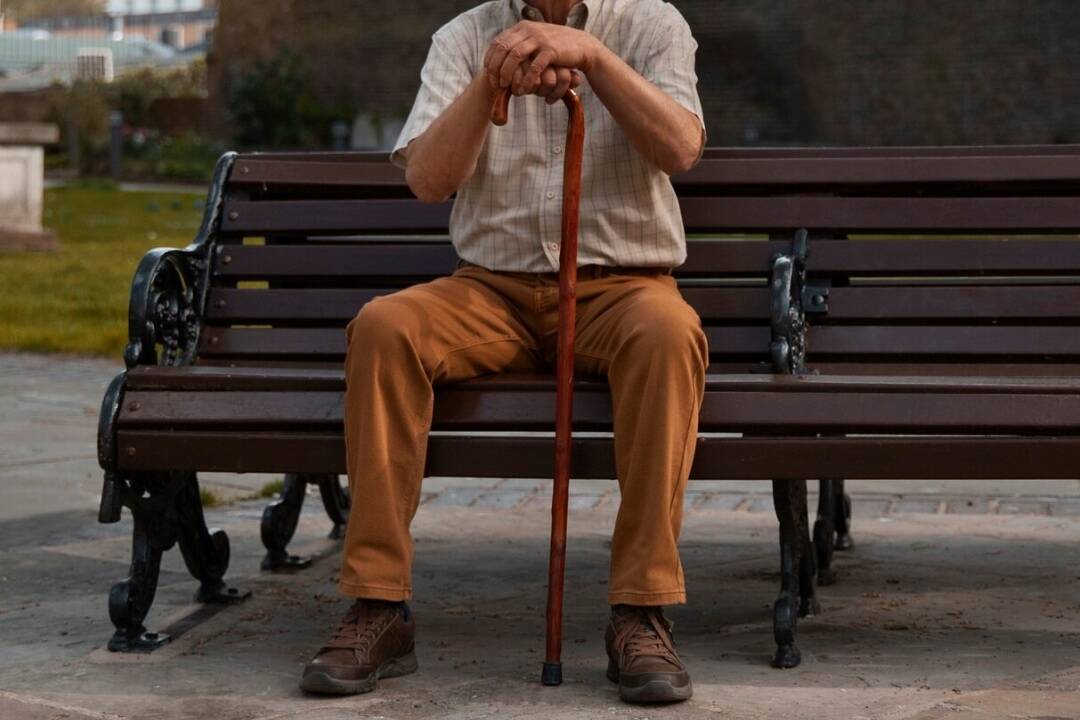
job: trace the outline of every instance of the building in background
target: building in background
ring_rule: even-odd
[[[24,92],[43,89],[55,83],[67,84],[79,78],[110,81],[117,75],[138,68],[183,66],[206,56],[216,22],[218,0],[107,0],[103,13],[83,16],[39,18],[23,22],[16,18],[6,17],[4,31],[0,33],[0,92]]]
[[[1080,17],[1075,0],[953,2],[922,0],[672,0],[688,19],[700,44],[698,66],[710,145],[877,145],[990,144],[1080,142],[1080,84],[1074,76],[1080,57]],[[356,135],[383,146],[411,104],[433,31],[480,0],[401,0],[392,4],[360,0],[262,0],[257,3],[222,3],[215,53],[211,57],[211,108],[220,109],[216,127],[227,136],[229,99],[246,69],[285,50],[300,58],[310,70],[309,85],[315,98],[329,107],[350,111],[342,122],[361,118]]]
[[[217,0],[107,0],[106,11],[112,21],[113,33],[126,37],[137,37],[161,43],[179,50],[188,50],[198,46],[204,50],[209,44],[217,17]]]

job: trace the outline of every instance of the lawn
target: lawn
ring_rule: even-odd
[[[183,247],[191,242],[201,219],[203,196],[188,193],[122,192],[104,183],[83,183],[45,191],[44,223],[58,235],[60,250],[49,253],[0,253],[0,349],[104,355],[119,360],[127,339],[127,310],[131,280],[136,266],[146,250],[161,246]]]

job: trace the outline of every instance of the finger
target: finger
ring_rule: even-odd
[[[538,47],[539,43],[535,38],[527,37],[510,48],[505,57],[498,73],[501,87],[506,87],[511,84],[516,69],[529,60]]]
[[[556,59],[556,54],[551,48],[543,48],[536,53],[528,67],[528,78],[535,78],[538,82],[542,74],[551,64]]]
[[[501,33],[492,40],[485,58],[484,66],[491,77],[498,83],[499,79],[499,72],[511,49],[524,38],[524,30],[519,25]]]
[[[552,93],[548,97],[548,103],[554,103],[562,99],[566,94],[570,87],[572,81],[573,75],[571,71],[565,68],[559,68],[557,74],[558,82]]]
[[[577,70],[573,70],[571,74],[572,76],[571,80],[570,89],[576,89],[583,83],[584,79],[583,75]]]
[[[512,93],[516,96],[522,96],[530,93],[524,81],[525,77],[525,72],[521,65],[519,66],[514,76],[511,86]]]
[[[559,81],[558,74],[554,68],[549,67],[542,72],[540,84],[535,94],[542,97],[548,97],[556,87]]]

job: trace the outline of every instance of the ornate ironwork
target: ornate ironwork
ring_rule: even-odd
[[[108,648],[120,651],[149,651],[168,641],[168,635],[147,632],[144,623],[156,593],[162,553],[178,543],[188,569],[201,584],[195,599],[209,603],[236,602],[251,595],[226,586],[223,578],[229,562],[229,541],[224,531],[206,528],[195,472],[129,472],[120,470],[117,456],[116,423],[125,388],[126,372],[114,378],[103,399],[98,430],[98,461],[105,473],[98,521],[111,524],[120,520],[123,507],[128,507],[134,519],[132,558],[128,577],[115,585],[110,592],[109,612],[116,629]],[[216,167],[200,229],[193,243],[184,249],[160,248],[151,251],[142,259],[134,277],[129,308],[129,341],[123,357],[129,369],[142,364],[177,366],[191,363],[195,356],[209,284],[211,250],[219,228],[225,185],[236,154],[225,154]]]
[[[781,480],[773,480],[774,505],[780,526],[781,564],[781,590],[773,608],[773,630],[777,649],[772,661],[773,666],[779,668],[793,668],[801,663],[801,655],[795,643],[797,633],[798,619],[819,612],[815,592],[816,561],[809,535],[805,480]]]
[[[807,241],[808,233],[806,229],[796,231],[791,254],[779,254],[773,258],[771,277],[772,305],[771,321],[772,339],[770,350],[774,371],[781,374],[797,374],[805,371],[806,346],[806,324],[803,300],[803,295],[806,282],[806,262],[808,251]]]
[[[308,567],[313,560],[309,557],[301,557],[287,553],[287,546],[295,532],[302,509],[308,484],[316,484],[319,488],[324,508],[333,523],[329,539],[342,539],[349,506],[349,496],[336,474],[286,474],[280,498],[264,509],[261,526],[261,538],[268,552],[262,563],[262,569],[272,571],[290,571]]]
[[[130,509],[134,522],[132,557],[128,577],[113,586],[109,598],[109,613],[116,630],[107,647],[114,651],[150,651],[169,641],[168,634],[147,632],[144,622],[156,594],[162,554],[178,543],[189,572],[201,583],[195,600],[206,603],[238,602],[249,597],[250,593],[227,587],[223,580],[230,554],[228,538],[222,530],[206,528],[196,475],[190,472],[155,472],[151,473],[119,474],[110,473],[113,491],[121,504]]]
[[[135,273],[129,306],[129,341],[123,357],[128,368],[143,364],[175,366],[190,364],[195,358],[209,284],[211,248],[219,227],[224,198],[224,189],[235,155],[231,153],[222,157],[216,168],[201,226],[194,242],[185,249],[161,248],[152,250],[142,259]]]

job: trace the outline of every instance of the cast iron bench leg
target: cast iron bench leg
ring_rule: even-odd
[[[813,542],[817,560],[818,584],[822,586],[832,585],[836,579],[836,574],[832,567],[837,520],[836,509],[837,481],[832,479],[820,479],[819,484],[819,497],[817,515],[813,530]]]
[[[816,522],[814,526],[814,546],[817,558],[818,584],[824,586],[833,584],[836,580],[836,574],[832,566],[834,551],[844,551],[852,549],[854,544],[850,535],[851,515],[851,499],[844,492],[844,479],[823,479],[819,481],[820,491]]]
[[[229,541],[223,530],[207,528],[203,514],[196,474],[188,472],[156,472],[123,476],[107,473],[102,516],[105,522],[114,522],[119,519],[118,511],[105,512],[117,501],[131,510],[134,522],[132,559],[128,577],[112,587],[109,599],[109,613],[116,630],[108,645],[109,650],[128,652],[151,651],[169,641],[169,635],[148,632],[143,624],[155,597],[159,576],[162,553],[179,543],[187,569],[201,583],[195,599],[199,602],[210,603],[239,602],[249,597],[250,593],[227,587],[223,579],[229,560]]]
[[[287,552],[287,547],[294,535],[303,506],[307,486],[310,482],[318,485],[324,508],[334,525],[329,535],[331,539],[341,539],[347,519],[349,503],[348,493],[341,485],[336,474],[286,474],[280,498],[266,507],[262,516],[261,535],[267,554],[262,562],[262,569],[269,571],[290,571],[309,567],[313,558],[292,555]]]
[[[844,479],[833,480],[836,486],[834,510],[835,514],[835,523],[836,535],[834,548],[838,551],[847,551],[854,548],[854,543],[850,533],[852,517],[852,506],[850,497],[844,492]]]
[[[815,594],[816,559],[810,539],[805,480],[773,480],[774,504],[780,527],[781,567],[781,590],[774,606],[774,637],[778,647],[771,663],[776,668],[794,668],[801,662],[801,656],[795,644],[797,631],[798,618],[815,614],[818,609]]]

